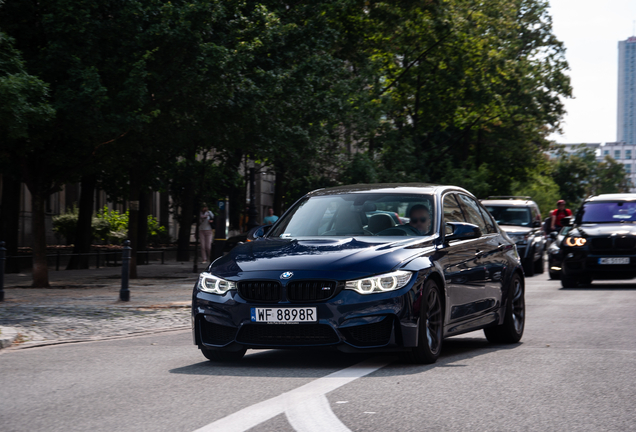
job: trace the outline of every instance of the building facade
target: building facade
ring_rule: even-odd
[[[624,41],[620,41],[618,45],[618,54],[619,60],[618,64],[617,131],[617,142],[623,142],[629,145],[636,145],[636,36],[633,36]]]

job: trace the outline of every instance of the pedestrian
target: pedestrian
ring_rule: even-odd
[[[207,205],[203,204],[199,216],[199,234],[201,245],[201,251],[202,263],[208,263],[211,258],[211,248],[213,231],[212,230],[212,224],[214,221],[214,214],[208,209]]]
[[[557,201],[557,208],[550,213],[551,217],[551,231],[559,231],[562,227],[562,219],[565,217],[571,217],[572,215],[571,210],[566,208],[566,202],[562,199]]]
[[[270,225],[274,223],[278,220],[278,216],[274,215],[274,212],[272,207],[268,207],[267,214],[269,215],[264,218],[263,223],[265,225]]]
[[[244,212],[241,216],[239,223],[239,228],[240,232],[244,232],[247,231],[248,224],[249,220],[249,206],[246,206]]]

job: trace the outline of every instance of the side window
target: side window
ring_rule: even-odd
[[[496,233],[495,225],[491,216],[488,212],[483,206],[479,205],[479,207],[478,208],[486,224],[486,231],[484,232],[491,233]]]
[[[537,221],[541,222],[542,220],[541,215],[537,206],[532,206],[532,211],[533,221]]]
[[[456,199],[455,194],[448,194],[444,197],[443,204],[444,223],[449,222],[465,222],[465,220],[461,209]]]
[[[468,222],[479,226],[483,233],[487,233],[488,231],[486,224],[479,209],[477,202],[470,197],[462,194],[458,194],[458,196],[466,215],[467,221]]]

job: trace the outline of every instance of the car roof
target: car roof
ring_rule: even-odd
[[[535,202],[529,199],[510,198],[506,199],[484,199],[479,201],[484,205],[505,206],[515,206],[524,207],[532,205],[532,206],[536,206]]]
[[[351,193],[351,194],[362,193],[387,193],[410,194],[437,194],[445,192],[447,190],[451,190],[463,192],[472,195],[469,191],[459,187],[450,185],[440,185],[424,183],[382,183],[378,184],[363,184],[347,185],[329,188],[314,190],[307,195],[312,196],[320,196]]]
[[[597,201],[636,201],[636,193],[617,193],[615,194],[602,194],[588,197],[584,202]]]

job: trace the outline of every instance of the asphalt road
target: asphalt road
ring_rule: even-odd
[[[346,355],[335,352],[250,351],[239,364],[220,365],[207,362],[191,342],[188,330],[123,339],[0,351],[0,429],[4,431],[217,431],[221,430],[282,431],[618,431],[636,430],[636,335],[636,282],[596,283],[590,288],[564,289],[545,274],[526,279],[527,320],[524,338],[518,346],[491,346],[480,331],[446,340],[440,360],[433,366],[416,366],[400,362],[395,356]]]

